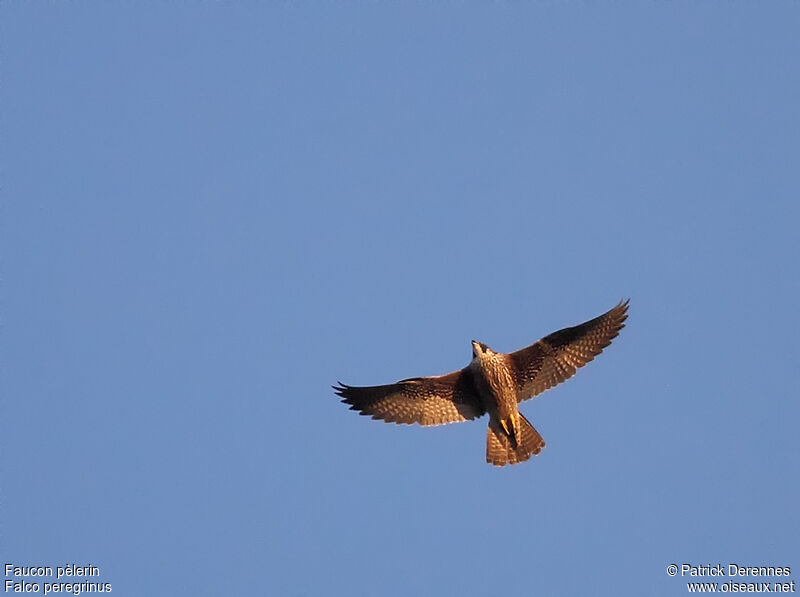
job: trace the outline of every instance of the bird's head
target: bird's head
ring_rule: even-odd
[[[486,345],[480,342],[473,340],[472,343],[473,354],[473,358],[485,358],[496,353]]]

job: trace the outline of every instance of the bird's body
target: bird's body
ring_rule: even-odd
[[[539,453],[544,446],[544,442],[526,419],[519,413],[517,391],[512,372],[513,365],[509,355],[495,352],[484,344],[473,341],[473,359],[469,366],[473,376],[475,390],[490,418],[487,441],[487,461],[498,464],[513,463],[528,459],[532,453]],[[533,433],[522,434],[523,427],[532,429]],[[531,438],[530,443],[523,442],[523,438]]]
[[[499,466],[521,462],[540,452],[546,443],[518,409],[518,403],[532,397],[569,378],[581,367],[590,361],[605,348],[624,326],[628,305],[627,300],[600,316],[577,326],[560,330],[519,351],[507,354],[496,352],[481,342],[472,341],[473,359],[467,367],[443,376],[414,378],[383,386],[355,387],[342,384],[333,388],[353,410],[389,422],[428,425],[436,425],[473,419],[489,413],[489,424],[487,434],[487,462]]]
[[[518,412],[517,403],[517,393],[508,360],[508,355],[494,352],[484,344],[473,341],[473,359],[469,366],[473,374],[475,386],[487,412],[497,414],[502,422],[512,418]]]

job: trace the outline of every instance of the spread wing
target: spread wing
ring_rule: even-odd
[[[485,411],[473,385],[471,372],[467,368],[441,376],[407,379],[388,385],[365,387],[355,387],[342,384],[333,387],[337,394],[343,398],[342,402],[349,404],[351,410],[359,411],[363,415],[371,415],[373,419],[379,419],[400,424],[408,424],[417,423],[425,426],[467,421],[483,415]]]
[[[518,393],[518,401],[529,399],[566,380],[575,374],[577,369],[591,361],[607,347],[623,327],[627,316],[629,300],[619,304],[601,316],[576,326],[563,329],[549,335],[530,346],[510,354],[513,365],[515,381]]]

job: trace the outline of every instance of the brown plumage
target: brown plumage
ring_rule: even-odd
[[[545,445],[544,440],[518,409],[518,402],[531,398],[568,379],[579,369],[603,351],[624,327],[629,301],[624,301],[602,315],[579,325],[554,332],[528,347],[509,354],[495,352],[484,344],[473,341],[473,360],[466,368],[441,376],[413,378],[382,386],[356,387],[340,384],[333,389],[352,409],[376,419],[402,424],[438,425],[475,419],[488,412],[489,416],[486,460],[490,463],[499,466],[521,462],[540,452]]]

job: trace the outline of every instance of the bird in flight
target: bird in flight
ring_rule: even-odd
[[[470,420],[489,414],[486,453],[486,461],[498,467],[525,461],[533,454],[538,454],[546,446],[542,437],[518,409],[518,403],[534,397],[573,376],[579,368],[591,361],[607,347],[625,325],[629,301],[618,304],[606,313],[579,325],[554,332],[525,348],[508,354],[496,352],[483,343],[472,340],[473,361],[463,369],[439,376],[410,378],[388,385],[362,387],[350,386],[340,383],[332,388],[353,411],[389,422],[430,426]]]

